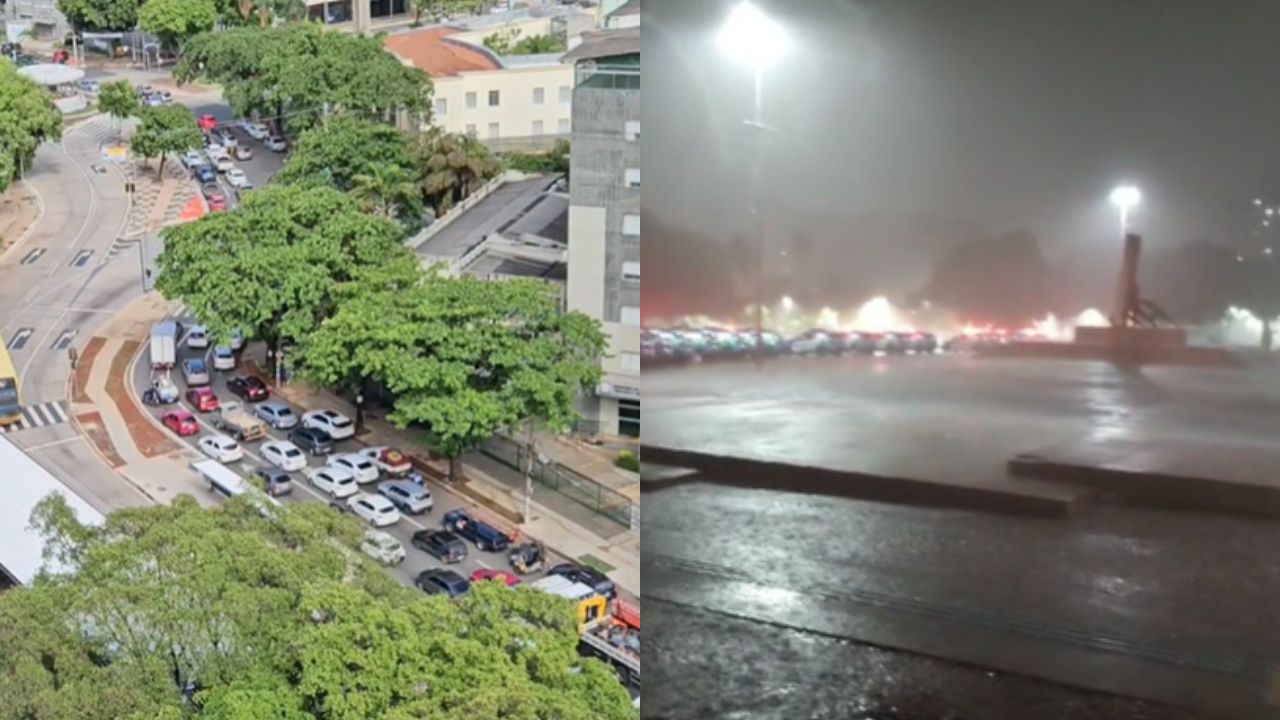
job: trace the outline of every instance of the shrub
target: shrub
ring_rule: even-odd
[[[633,472],[639,472],[640,461],[638,455],[634,452],[625,450],[620,452],[615,461],[615,465],[620,468]]]

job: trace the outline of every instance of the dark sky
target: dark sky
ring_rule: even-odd
[[[1178,244],[1198,237],[1226,243],[1251,197],[1267,191],[1280,194],[1280,0],[762,0],[759,5],[788,25],[793,51],[764,77],[764,120],[778,128],[764,147],[765,187],[778,233],[830,232],[869,214],[939,219],[997,234],[1023,228],[1035,233],[1050,259],[1110,240],[1117,231],[1116,210],[1105,201],[1111,187],[1124,179],[1140,185],[1145,197],[1132,222],[1153,243]],[[752,141],[740,121],[751,112],[750,70],[722,60],[711,38],[730,4],[713,0],[645,0],[644,23],[645,220],[719,238],[746,231]]]

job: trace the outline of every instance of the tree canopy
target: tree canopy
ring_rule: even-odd
[[[411,285],[418,273],[416,257],[402,245],[403,229],[397,223],[365,214],[352,198],[328,187],[270,186],[248,196],[234,212],[209,215],[198,221],[169,228],[165,234],[165,248],[159,259],[158,289],[169,299],[181,299],[220,340],[227,340],[234,329],[241,328],[247,335],[265,340],[274,351],[283,341],[303,339],[334,311],[340,299],[365,285],[379,288]]]
[[[315,125],[326,115],[347,114],[369,119],[386,119],[392,111],[403,110],[421,118],[428,112],[432,84],[423,71],[404,65],[382,47],[382,39],[328,30],[312,23],[297,23],[276,27],[243,27],[197,36],[186,44],[183,56],[173,73],[181,84],[199,79],[222,85],[225,98],[237,114],[280,118],[291,131],[299,131]]]
[[[63,127],[62,115],[49,92],[18,72],[16,66],[7,59],[0,59],[0,192],[5,191],[24,169],[30,169],[39,145],[45,140],[60,140]]]
[[[144,30],[158,36],[170,49],[179,50],[188,39],[200,33],[211,30],[218,19],[218,7],[213,0],[147,0],[139,12],[139,26]]]
[[[125,118],[138,115],[142,107],[141,103],[134,89],[128,80],[119,80],[102,84],[97,99],[99,109],[108,114],[118,122]]]
[[[370,292],[351,299],[302,341],[298,349],[303,375],[314,381],[353,389],[367,378],[382,384],[395,395],[394,410],[388,418],[402,428],[414,423],[429,429],[434,449],[453,460],[499,430],[535,418],[554,430],[566,430],[576,415],[575,402],[579,392],[597,385],[606,341],[598,322],[578,312],[560,312],[558,288],[541,280],[525,279],[491,282],[469,277],[449,278],[429,273],[422,282],[407,290]]]
[[[436,126],[413,138],[411,149],[422,172],[422,183],[424,198],[439,218],[456,205],[502,171],[501,164],[482,143],[469,136],[446,132]]]
[[[370,164],[375,164],[399,167],[416,180],[415,162],[409,151],[409,144],[404,134],[394,127],[384,123],[343,116],[334,118],[302,134],[295,145],[288,161],[274,179],[277,183],[330,185],[345,192],[353,188],[355,177],[366,172]]]
[[[163,105],[156,107],[145,107],[140,110],[140,123],[131,143],[133,151],[145,158],[160,157],[158,173],[162,175],[167,155],[201,147],[203,143],[203,136],[193,119],[189,109],[181,105]]]
[[[555,36],[547,34],[523,36],[518,27],[507,30],[502,30],[483,37],[483,44],[498,55],[527,55],[562,52],[566,50],[566,44]]]
[[[75,28],[96,31],[119,31],[132,30],[137,24],[141,0],[57,0],[57,6]]]
[[[575,622],[569,602],[530,588],[508,589],[498,582],[478,583],[458,602],[403,587],[353,549],[360,532],[352,521],[316,503],[279,507],[266,519],[244,496],[210,511],[184,495],[170,505],[116,511],[99,527],[80,526],[62,499],[55,495],[39,504],[32,521],[72,572],[39,578],[31,587],[12,589],[0,599],[0,720],[35,718],[157,720],[204,718],[219,720],[375,720],[509,718],[516,720],[619,720],[636,717],[624,690],[605,663],[577,657]]]

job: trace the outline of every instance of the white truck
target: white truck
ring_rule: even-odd
[[[150,355],[152,370],[168,370],[174,368],[176,361],[176,350],[179,332],[179,327],[176,321],[166,320],[155,325],[151,331],[150,346]]]
[[[215,428],[229,435],[241,443],[255,442],[266,437],[266,426],[263,421],[251,413],[239,402],[229,401],[221,403],[218,410],[214,411],[211,421]]]

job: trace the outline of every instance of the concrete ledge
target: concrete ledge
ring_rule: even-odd
[[[1138,346],[1118,347],[1106,344],[1020,341],[976,350],[975,354],[984,357],[1104,361],[1128,365],[1173,365],[1199,367],[1218,367],[1229,368],[1242,367],[1245,363],[1230,351],[1219,348],[1198,347]]]
[[[987,487],[941,481],[889,476],[819,467],[804,466],[716,455],[688,450],[642,445],[642,455],[648,463],[698,471],[698,481],[736,486],[845,497],[919,506],[943,507],[1043,517],[1065,517],[1082,505],[1082,495],[1075,492],[1048,492],[1041,488]]]
[[[657,465],[650,463],[642,463],[640,472],[641,492],[655,491],[699,481],[705,479],[695,470]]]

